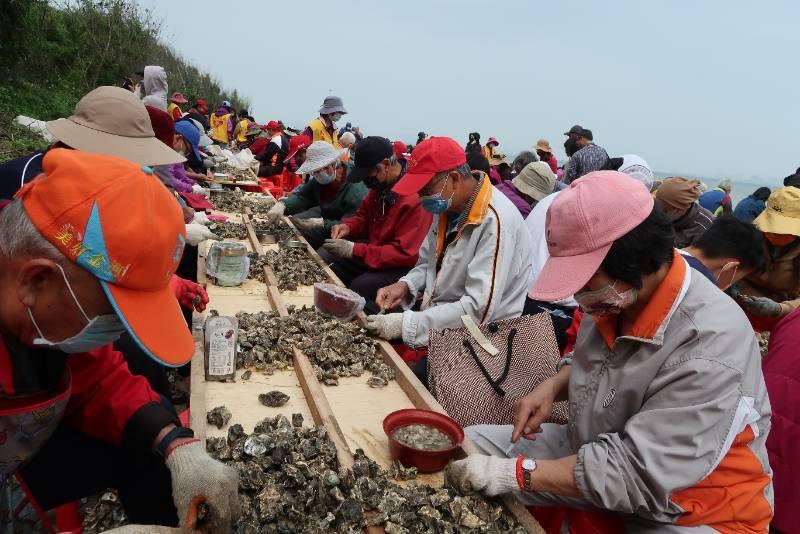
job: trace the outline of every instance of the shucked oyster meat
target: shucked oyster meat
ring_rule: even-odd
[[[429,450],[432,451],[450,449],[454,444],[449,435],[435,427],[424,424],[408,424],[397,428],[392,433],[392,437],[398,442],[409,447],[422,450]]]
[[[498,504],[476,495],[460,495],[452,488],[435,489],[412,481],[403,486],[392,481],[390,473],[371,460],[360,450],[356,451],[354,469],[350,472],[343,471],[337,462],[336,451],[324,427],[296,427],[281,415],[262,420],[250,435],[239,431],[229,434],[228,438],[208,438],[206,448],[212,457],[237,469],[240,476],[239,494],[242,516],[232,531],[239,533],[274,532],[361,532],[366,525],[382,525],[387,532],[498,533],[521,533],[525,530]]]
[[[327,385],[335,385],[341,377],[360,376],[367,371],[377,378],[371,380],[382,383],[394,379],[394,370],[385,364],[378,350],[378,345],[356,322],[343,322],[323,316],[313,308],[296,308],[288,306],[289,316],[281,318],[276,312],[242,313],[236,314],[239,324],[239,344],[240,350],[237,354],[237,368],[254,368],[271,375],[276,369],[284,369],[292,365],[295,347],[303,351],[308,357],[319,380]]]

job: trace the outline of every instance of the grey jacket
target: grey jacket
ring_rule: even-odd
[[[614,318],[584,319],[573,356],[569,385],[570,420],[568,430],[573,449],[578,451],[575,478],[582,496],[599,508],[685,526],[704,525],[726,532],[766,532],[772,513],[772,485],[765,444],[770,425],[770,406],[761,369],[760,352],[751,326],[737,304],[677,256],[670,271],[628,336],[615,337]]]
[[[470,315],[476,323],[512,318],[521,315],[528,289],[532,281],[533,244],[528,230],[517,208],[500,192],[492,186],[487,176],[481,172],[484,181],[469,205],[466,219],[456,228],[453,240],[444,248],[447,226],[446,215],[435,217],[421,248],[416,266],[400,280],[406,282],[414,299],[422,293],[422,311],[404,311],[402,337],[407,346],[417,347],[427,345],[430,330],[461,327],[461,315]]]

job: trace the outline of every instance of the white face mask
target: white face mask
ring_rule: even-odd
[[[45,337],[34,318],[31,309],[27,308],[29,316],[39,336],[32,341],[35,346],[41,346],[66,353],[77,353],[89,351],[112,343],[118,339],[126,330],[124,325],[116,314],[102,315],[89,319],[74,293],[62,267],[57,265],[69,291],[74,301],[87,323],[80,332],[61,341],[50,341]]]
[[[338,122],[341,118],[343,114],[339,112],[337,112],[330,115],[330,120],[334,123]]]

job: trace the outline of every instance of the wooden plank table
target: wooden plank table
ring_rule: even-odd
[[[227,428],[207,427],[205,412],[218,405],[226,405],[233,414],[232,422],[241,423],[246,432],[252,432],[253,427],[265,417],[281,413],[288,417],[293,413],[302,413],[305,422],[324,425],[337,448],[337,458],[344,467],[352,466],[352,452],[360,448],[371,458],[386,468],[392,464],[388,449],[388,439],[381,426],[384,417],[395,410],[414,407],[446,413],[443,408],[420,382],[388,342],[379,341],[379,349],[385,362],[395,370],[396,378],[383,388],[370,388],[366,383],[367,376],[339,378],[339,386],[324,386],[319,383],[307,358],[301,351],[295,349],[293,368],[268,376],[254,370],[249,381],[240,381],[241,371],[237,371],[236,383],[206,382],[204,378],[202,343],[198,343],[192,367],[191,426],[200,437],[226,435]],[[313,287],[305,286],[293,291],[279,291],[274,273],[265,267],[265,284],[249,279],[239,288],[224,288],[209,284],[205,279],[205,249],[201,248],[198,263],[199,281],[205,285],[210,297],[209,309],[217,309],[221,315],[233,315],[240,311],[254,312],[273,310],[286,316],[286,305],[313,306]],[[510,497],[503,503],[528,532],[543,533],[542,529],[524,507]],[[277,389],[291,396],[288,404],[280,408],[267,408],[258,402],[258,394]],[[263,245],[258,241],[248,215],[237,218],[248,226],[248,249],[261,253],[278,245]],[[419,474],[416,482],[437,487],[443,485],[443,473]],[[323,267],[331,283],[344,285],[307,243],[308,254]],[[461,448],[465,455],[479,452],[471,442],[465,442]],[[289,220],[284,221],[302,238]],[[362,313],[357,320],[365,320]],[[368,529],[374,532],[383,529]]]

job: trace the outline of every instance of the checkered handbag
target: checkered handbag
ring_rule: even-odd
[[[428,351],[428,379],[431,392],[451,417],[464,426],[480,424],[513,424],[514,402],[526,395],[542,382],[555,374],[559,356],[551,319],[545,312],[481,325],[477,327],[499,352],[494,356],[485,350],[465,327],[430,332]],[[568,403],[564,401],[554,403],[553,413],[547,421],[566,425],[568,417]]]

